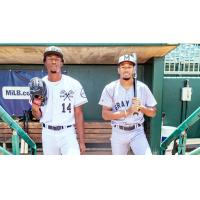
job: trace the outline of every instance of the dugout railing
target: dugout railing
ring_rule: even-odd
[[[199,107],[185,120],[178,126],[176,130],[171,133],[162,143],[161,141],[160,150],[160,154],[163,155],[165,154],[167,148],[170,144],[170,143],[178,138],[179,138],[178,150],[178,154],[180,155],[184,155],[186,150],[186,144],[187,134],[186,132],[188,128],[189,128],[197,122],[200,118],[200,107]],[[199,148],[190,153],[190,155],[193,155],[200,154],[200,150]]]
[[[0,104],[0,118],[13,130],[12,141],[12,153],[11,153],[4,148],[2,147],[0,147],[0,152],[7,155],[11,154],[18,155],[20,154],[19,141],[19,135],[24,141],[24,142],[28,144],[30,148],[30,154],[35,155],[37,154],[37,149],[36,144],[28,135],[12,118],[2,107]]]

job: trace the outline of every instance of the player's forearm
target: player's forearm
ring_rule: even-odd
[[[75,118],[76,128],[79,138],[80,143],[83,142],[81,143],[85,143],[84,134],[84,120],[83,116],[82,109],[77,109],[79,110],[75,110]]]
[[[33,116],[37,119],[39,120],[40,119],[42,115],[41,112],[32,111]]]
[[[150,117],[154,117],[156,114],[156,108],[152,108],[143,106],[140,106],[140,111],[146,115],[146,116]]]
[[[103,110],[102,112],[102,116],[104,120],[114,120],[122,118],[127,117],[127,113],[124,109],[124,111],[121,111],[113,112],[109,110]]]
[[[84,125],[79,123],[76,123],[77,131],[80,143],[85,143],[84,130]]]
[[[35,118],[39,120],[41,118],[42,114],[41,109],[38,107],[32,106],[32,113]]]

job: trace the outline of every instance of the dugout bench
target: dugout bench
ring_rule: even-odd
[[[111,155],[111,147],[110,142],[111,130],[111,126],[109,122],[85,122],[85,134],[86,150],[85,155]],[[37,150],[38,154],[42,154],[42,145],[41,132],[42,128],[40,123],[38,122],[29,122],[28,125],[28,134],[33,140],[37,145]],[[12,146],[12,138],[11,140],[12,135],[12,131],[5,122],[0,122],[0,145],[7,149],[7,150],[11,150]],[[19,124],[23,129],[23,122],[19,122]]]

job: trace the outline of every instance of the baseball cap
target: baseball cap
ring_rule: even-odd
[[[62,50],[58,47],[54,46],[49,46],[51,47],[47,47],[44,52],[44,56],[43,61],[44,63],[46,59],[46,56],[51,55],[55,55],[59,56],[62,60],[63,63],[64,61],[63,54]]]
[[[131,62],[135,65],[137,62],[137,58],[135,53],[134,53],[130,55],[127,54],[120,56],[118,61],[118,65],[125,61],[127,61]]]

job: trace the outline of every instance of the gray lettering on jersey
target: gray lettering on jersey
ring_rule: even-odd
[[[124,107],[125,107],[125,105],[123,101],[121,101],[121,106]]]
[[[130,101],[128,100],[124,101],[126,102],[122,101],[121,100],[121,104],[120,102],[116,102],[114,106],[114,107],[116,111],[120,109],[120,108],[127,107],[128,107]]]
[[[64,91],[66,90],[61,90],[60,94],[60,98],[64,98],[64,102],[65,101],[67,97],[69,100],[70,102],[72,97],[73,98],[74,93],[71,89],[69,92]]]

